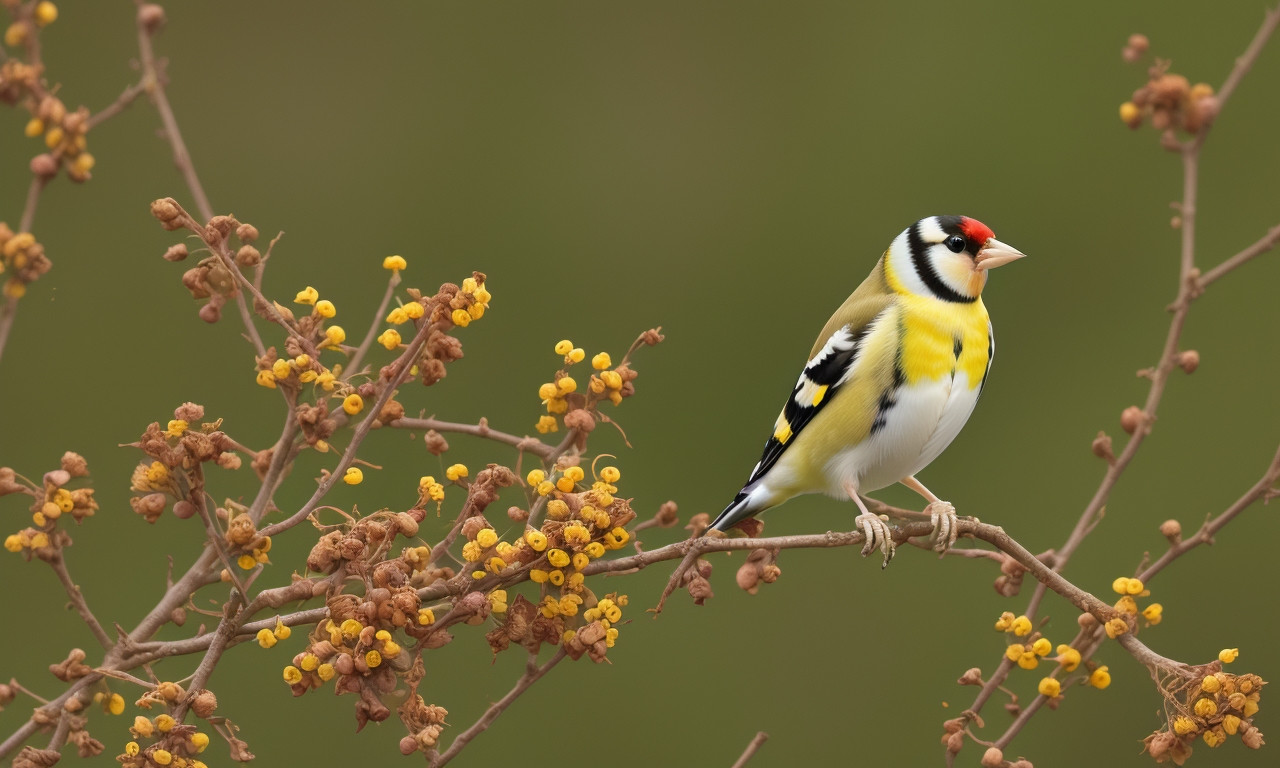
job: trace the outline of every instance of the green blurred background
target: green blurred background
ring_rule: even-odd
[[[1002,525],[1035,552],[1061,544],[1104,471],[1088,442],[1147,392],[1133,372],[1156,361],[1175,288],[1178,234],[1168,226],[1181,172],[1152,131],[1128,132],[1116,112],[1145,71],[1119,59],[1127,34],[1140,30],[1190,78],[1218,85],[1261,21],[1260,2],[897,3],[894,7],[822,2],[173,3],[157,49],[170,60],[172,102],[214,207],[271,232],[287,231],[268,272],[267,292],[286,299],[308,283],[336,302],[349,335],[361,334],[384,285],[383,255],[404,254],[407,284],[430,288],[479,268],[491,275],[492,312],[460,333],[468,353],[439,387],[406,391],[408,409],[531,432],[558,338],[619,355],[639,331],[661,324],[668,342],[639,356],[639,395],[616,412],[634,449],[604,428],[591,447],[619,455],[623,491],[645,515],[674,498],[684,515],[718,511],[744,479],[817,331],[900,229],[925,214],[975,215],[1032,257],[996,274],[986,294],[1000,344],[992,379],[970,425],[922,479],[964,512]],[[611,664],[565,663],[465,751],[458,765],[601,759],[614,766],[729,765],[758,729],[772,737],[752,765],[939,765],[941,721],[959,714],[976,692],[952,682],[968,667],[994,668],[1004,641],[990,628],[997,614],[1026,605],[994,594],[992,565],[905,551],[887,571],[849,550],[783,552],[781,581],[749,597],[732,584],[739,557],[714,557],[716,598],[700,609],[679,593],[659,620],[647,618],[670,567],[617,580],[633,601]],[[263,447],[279,432],[280,398],[254,385],[252,355],[234,312],[209,327],[160,253],[175,240],[147,215],[150,200],[170,194],[195,210],[142,101],[90,135],[95,177],[83,187],[59,179],[42,198],[34,229],[56,265],[24,299],[0,371],[0,462],[37,477],[70,448],[88,457],[103,509],[77,535],[69,566],[102,619],[131,627],[163,589],[168,554],[182,565],[200,549],[199,525],[167,516],[151,527],[128,510],[128,473],[139,455],[121,447],[186,399],[202,403],[241,442]],[[1276,406],[1279,257],[1268,255],[1212,287],[1191,314],[1184,341],[1204,356],[1197,374],[1173,377],[1153,435],[1112,497],[1106,519],[1071,564],[1067,575],[1099,593],[1163,543],[1157,524],[1177,516],[1188,530],[1227,505],[1259,477],[1280,438]],[[1150,585],[1167,619],[1142,637],[1166,656],[1197,662],[1239,645],[1243,669],[1278,678],[1280,624],[1268,606],[1280,566],[1269,554],[1280,526],[1261,506]],[[401,727],[393,720],[353,736],[352,701],[315,693],[292,701],[279,670],[303,643],[300,633],[271,650],[238,647],[217,670],[211,687],[265,766],[342,759],[394,764]],[[1277,220],[1279,42],[1273,44],[1223,115],[1204,153],[1198,262],[1207,267],[1251,242]],[[1058,712],[1041,712],[1008,752],[1045,766],[1148,765],[1138,742],[1160,722],[1148,673],[1111,644],[1099,653],[1115,677],[1108,691],[1072,689]],[[132,2],[66,2],[44,37],[49,79],[69,104],[102,108],[136,77]],[[52,696],[57,682],[42,671],[71,645],[94,646],[45,567],[4,553],[0,672]],[[429,656],[427,700],[448,707],[455,734],[508,689],[524,661],[512,651],[492,664],[479,628],[462,628],[455,643]],[[404,432],[381,432],[369,441],[368,459],[386,466],[358,488],[339,487],[330,503],[367,510],[411,504],[417,477],[441,466]],[[23,112],[3,110],[0,126],[0,218],[16,225],[37,140],[22,139]],[[766,517],[772,535],[848,528],[852,505],[811,496]],[[306,555],[305,537],[281,538],[265,580],[283,584]],[[457,437],[448,461],[511,462],[512,451]],[[1057,644],[1075,633],[1075,611],[1051,597],[1047,635]],[[1195,764],[1275,764],[1233,742]],[[129,720],[96,716],[90,730],[117,754]],[[279,500],[296,506],[311,493],[312,459],[292,476]],[[252,493],[248,469],[216,476],[220,497]],[[5,533],[25,525],[24,505],[4,499]],[[1010,721],[997,699],[985,712],[991,739]],[[18,727],[30,701],[0,713],[0,732]],[[1028,699],[1040,674],[1018,671],[1010,685]],[[194,668],[190,657],[157,667],[170,680]],[[900,487],[876,494],[890,503],[919,504]],[[650,547],[676,538],[679,529],[644,537]],[[444,521],[423,527],[428,541],[441,536]]]

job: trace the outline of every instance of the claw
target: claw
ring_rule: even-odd
[[[879,548],[883,555],[882,569],[887,566],[896,553],[896,546],[889,527],[881,517],[868,513],[864,513],[855,518],[855,524],[859,526],[864,535],[865,541],[864,546],[861,551],[863,557],[870,555],[875,549]]]
[[[929,504],[925,511],[930,514],[930,520],[934,528],[932,536],[934,543],[933,549],[940,553],[945,552],[953,546],[957,540],[959,532],[958,527],[958,518],[953,505],[945,501],[937,501]]]

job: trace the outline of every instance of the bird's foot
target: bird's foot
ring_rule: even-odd
[[[954,507],[951,503],[939,500],[929,504],[924,511],[929,515],[930,521],[934,527],[931,539],[935,552],[944,553],[955,544],[959,534],[958,517]]]
[[[865,543],[861,551],[862,556],[866,557],[878,548],[883,555],[882,569],[887,566],[894,556],[896,549],[891,530],[885,520],[878,516],[870,513],[864,513],[855,518],[855,525],[864,533]]]

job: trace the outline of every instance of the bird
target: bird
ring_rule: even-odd
[[[864,533],[863,557],[880,548],[887,567],[896,546],[885,520],[871,513],[860,496],[898,482],[920,494],[929,504],[916,518],[932,521],[934,548],[941,553],[956,542],[958,519],[953,505],[940,499],[916,478],[955,438],[972,413],[989,374],[995,349],[992,325],[981,295],[990,270],[1025,257],[1021,251],[996,239],[991,228],[971,217],[949,215],[924,217],[901,232],[879,259],[873,270],[825,324],[765,444],[762,456],[735,497],[703,532],[723,531],[801,494],[818,493],[854,501],[860,511],[854,525]]]

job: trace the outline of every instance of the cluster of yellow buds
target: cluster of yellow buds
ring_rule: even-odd
[[[993,627],[998,631],[1009,634],[1016,638],[1026,638],[1018,642],[1011,642],[1006,646],[1005,655],[1008,660],[1017,664],[1020,668],[1029,670],[1036,669],[1043,660],[1058,663],[1062,672],[1073,673],[1083,661],[1080,651],[1069,644],[1055,644],[1035,630],[1031,621],[1026,615],[1015,616],[1012,612],[1003,612]],[[1062,683],[1056,676],[1056,672],[1041,679],[1036,687],[1040,694],[1054,701],[1061,697]],[[1090,662],[1090,673],[1085,682],[1094,687],[1101,689],[1110,685],[1111,680],[1107,666],[1095,666]]]
[[[1130,100],[1121,104],[1119,110],[1120,119],[1133,130],[1148,122],[1157,130],[1165,133],[1165,141],[1172,149],[1177,147],[1176,129],[1194,135],[1209,125],[1217,115],[1220,105],[1212,87],[1205,83],[1191,84],[1185,76],[1168,72],[1170,62],[1158,59],[1148,70],[1148,82],[1134,92]],[[1148,50],[1149,42],[1144,35],[1132,35],[1125,50],[1125,61],[1137,61]]]
[[[1113,639],[1128,632],[1131,620],[1135,621],[1139,614],[1144,618],[1147,626],[1153,626],[1160,623],[1163,617],[1163,605],[1157,602],[1153,602],[1140,609],[1136,598],[1146,597],[1151,594],[1140,579],[1129,577],[1117,577],[1112,584],[1112,590],[1121,596],[1113,606],[1120,615],[1108,621],[1104,626],[1107,636]]]
[[[554,346],[555,353],[563,358],[563,367],[555,373],[552,381],[541,384],[537,394],[548,412],[541,416],[535,427],[541,434],[559,430],[557,416],[563,417],[566,426],[588,432],[595,428],[595,418],[592,413],[601,401],[607,400],[618,406],[623,398],[634,393],[632,382],[638,374],[625,361],[615,367],[608,352],[601,352],[591,357],[591,365],[594,370],[587,379],[586,392],[581,392],[578,380],[571,375],[571,367],[586,360],[586,352],[580,347],[576,347],[571,340],[563,339]],[[650,331],[654,336],[653,344],[662,338],[656,331]]]
[[[465,278],[462,282],[459,290],[449,304],[452,309],[450,316],[453,323],[460,327],[466,327],[474,320],[480,319],[488,309],[491,295],[485,284],[486,277],[483,273],[475,272],[472,277]]]
[[[27,286],[49,270],[52,264],[45,254],[43,245],[37,242],[31,233],[24,232],[15,234],[6,223],[0,221],[0,269],[0,274],[8,274],[3,290],[4,295],[12,299],[20,298],[25,294]]]
[[[20,476],[11,467],[0,467],[0,496],[21,492],[32,497],[31,518],[34,527],[28,527],[5,537],[4,548],[10,552],[23,554],[28,560],[32,555],[46,560],[57,556],[56,548],[71,544],[70,536],[58,526],[64,515],[68,515],[79,524],[97,511],[98,505],[94,497],[94,489],[87,487],[74,488],[68,487],[74,479],[88,476],[87,461],[78,454],[68,451],[62,457],[59,468],[45,473],[42,484],[38,486]]]
[[[205,764],[196,757],[207,749],[210,743],[209,735],[198,730],[196,726],[183,724],[167,711],[152,718],[137,715],[129,729],[132,739],[125,744],[123,753],[117,756],[117,761],[126,768],[204,768]],[[149,709],[158,704],[171,711],[188,696],[181,685],[170,682],[162,682],[135,702],[139,708]],[[191,711],[201,718],[209,718],[216,708],[216,697],[205,689],[191,698]]]
[[[1169,721],[1166,729],[1151,734],[1144,742],[1146,750],[1159,763],[1171,758],[1179,765],[1191,754],[1193,742],[1198,738],[1211,748],[1219,747],[1232,736],[1239,736],[1247,748],[1258,749],[1264,744],[1263,735],[1251,722],[1259,710],[1261,690],[1266,683],[1262,678],[1254,674],[1235,675],[1221,671],[1221,665],[1233,662],[1238,657],[1238,649],[1231,648],[1220,651],[1218,661],[1200,668],[1209,670],[1180,688],[1166,692],[1176,711]]]
[[[49,151],[32,159],[30,166],[34,174],[48,178],[56,174],[60,166],[65,164],[69,178],[77,182],[88,181],[96,160],[87,150],[87,132],[89,128],[89,110],[83,107],[71,112],[56,95],[49,94],[41,98],[24,130],[26,136],[31,138],[42,137],[43,142]]]

